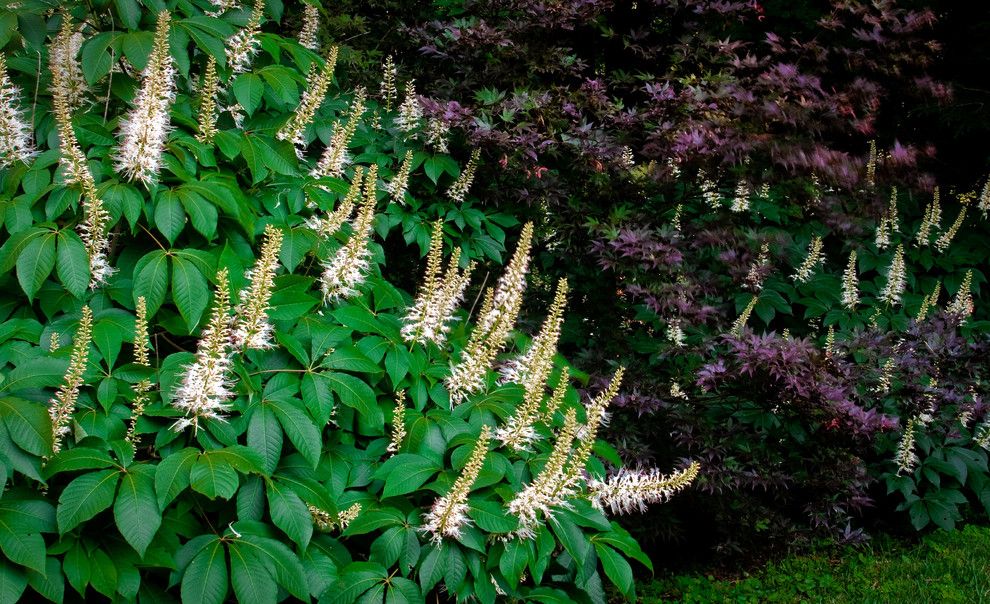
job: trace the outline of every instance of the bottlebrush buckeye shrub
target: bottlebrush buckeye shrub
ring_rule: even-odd
[[[104,11],[54,13],[31,1],[0,15],[0,95],[9,108],[0,129],[2,204],[0,336],[0,600],[102,595],[116,601],[178,598],[190,602],[246,601],[424,601],[428,593],[491,602],[503,595],[539,600],[606,599],[603,575],[628,597],[635,593],[630,558],[651,566],[633,538],[609,517],[666,500],[696,477],[697,464],[665,475],[651,469],[623,469],[614,450],[596,437],[621,383],[622,370],[585,405],[573,388],[570,370],[555,352],[568,288],[563,281],[542,329],[518,351],[507,348],[525,292],[533,228],[526,224],[504,273],[483,293],[470,286],[474,267],[486,257],[500,259],[508,217],[479,212],[463,202],[478,156],[461,172],[420,123],[411,84],[401,105],[393,92],[341,94],[334,85],[337,48],[314,54],[312,30],[299,40],[263,32],[277,25],[281,4],[258,1],[248,11],[223,3],[163,3],[151,11],[125,0]],[[419,243],[427,257],[425,275],[415,299],[389,282],[382,239],[399,228],[407,243]]]

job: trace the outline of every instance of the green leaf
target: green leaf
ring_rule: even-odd
[[[126,540],[138,553],[143,558],[145,552],[161,524],[162,518],[156,494],[154,481],[148,472],[154,472],[153,467],[146,466],[132,466],[123,473],[114,510],[116,525]]]
[[[252,115],[257,108],[260,107],[264,90],[264,83],[260,77],[252,73],[245,73],[238,76],[234,81],[232,85],[232,90],[237,101],[245,110],[248,115]]]
[[[380,565],[369,562],[352,562],[341,570],[337,578],[325,592],[319,598],[319,604],[349,604],[353,602],[362,594],[371,589],[377,584],[383,583],[389,577],[386,569]]]
[[[74,296],[81,299],[88,290],[90,275],[88,256],[84,243],[76,233],[67,229],[59,231],[57,250],[57,274],[64,287]]]
[[[46,568],[46,547],[44,539],[40,534],[31,532],[15,531],[13,527],[5,525],[0,525],[0,549],[9,560],[15,563],[37,571],[44,573]]]
[[[384,414],[379,406],[374,392],[366,382],[354,376],[342,373],[324,373],[323,376],[340,399],[343,404],[356,410],[371,423],[384,424]]]
[[[3,420],[13,441],[20,447],[29,453],[38,456],[50,455],[52,448],[52,427],[51,418],[45,406],[22,399],[11,397],[2,397],[0,401],[0,416]]]
[[[56,260],[56,233],[47,233],[44,235],[36,238],[26,245],[16,261],[17,278],[29,301],[32,300],[54,267]]]
[[[172,257],[172,292],[175,303],[189,330],[193,331],[199,323],[209,303],[209,289],[207,281],[200,269],[193,262],[176,255]]]
[[[19,601],[27,585],[28,581],[27,577],[22,570],[13,566],[4,560],[0,559],[0,602],[8,602],[13,603]]]
[[[135,302],[141,296],[145,297],[148,318],[153,316],[163,303],[168,289],[169,275],[168,255],[162,250],[155,250],[145,255],[135,264],[133,277]]]
[[[197,450],[189,447],[169,455],[162,460],[156,468],[154,483],[159,509],[163,509],[189,485],[191,469],[199,454]]]
[[[624,594],[628,597],[632,598],[634,594],[634,588],[633,575],[631,567],[624,557],[613,549],[600,543],[595,543],[595,548],[604,569],[606,575],[615,586]]]
[[[46,558],[46,566],[44,572],[28,571],[27,573],[29,584],[36,592],[52,602],[61,603],[64,599],[64,595],[66,579],[62,572],[62,569],[58,559],[53,557]]]
[[[518,528],[518,521],[516,517],[506,512],[503,506],[494,501],[478,499],[471,499],[468,514],[475,522],[478,527],[490,533],[508,533]]]
[[[155,224],[158,229],[167,239],[169,243],[173,243],[183,229],[185,222],[185,214],[178,195],[175,191],[169,190],[165,190],[157,198],[154,216]]]
[[[376,471],[375,476],[379,478],[384,478],[385,484],[382,494],[383,499],[412,492],[416,490],[440,470],[436,462],[420,455],[409,453],[405,453],[394,456],[387,461]]]
[[[249,544],[233,541],[228,548],[230,563],[231,580],[236,598],[240,603],[275,604],[278,599],[278,587],[272,575],[271,560],[266,560]]]
[[[267,403],[274,412],[289,439],[305,460],[310,464],[311,468],[315,469],[319,461],[322,447],[321,432],[313,421],[300,406],[286,400],[274,400]]]
[[[255,409],[248,424],[247,433],[247,445],[253,449],[260,451],[265,471],[270,474],[274,471],[281,457],[283,442],[283,431],[276,418],[275,414],[269,406],[264,404]]]
[[[304,568],[298,557],[282,542],[274,539],[270,539],[253,535],[244,534],[242,538],[243,542],[252,546],[261,554],[270,558],[273,564],[274,572],[277,582],[287,591],[299,600],[309,601],[309,593]]]
[[[369,358],[355,346],[344,346],[334,350],[334,352],[327,356],[321,365],[326,367],[338,370],[369,373],[378,373],[382,371],[381,367]]]
[[[179,198],[185,211],[188,215],[194,229],[208,239],[212,239],[216,233],[218,218],[217,208],[197,193],[187,187],[183,187],[178,190]]]
[[[114,465],[113,459],[106,452],[88,447],[74,447],[76,448],[61,451],[47,462],[45,466],[45,474],[49,477],[62,472],[76,471],[86,469],[105,469]]]
[[[529,561],[529,544],[520,539],[513,539],[505,544],[505,549],[499,560],[499,568],[513,589],[518,585],[521,576],[525,568]]]
[[[82,46],[80,65],[84,76],[88,84],[93,85],[110,72],[112,60],[110,53],[110,46],[118,34],[114,32],[102,32],[87,39]]]
[[[307,547],[312,536],[313,526],[311,515],[305,503],[292,491],[283,487],[269,480],[266,491],[273,523],[290,537],[303,551]]]
[[[67,485],[60,496],[56,514],[59,533],[63,534],[74,528],[83,522],[92,518],[112,505],[120,473],[116,470],[110,469],[81,475]]]
[[[139,26],[141,15],[141,9],[136,0],[114,0],[114,4],[117,10],[117,14],[123,24],[127,29],[136,30]]]
[[[181,598],[184,603],[193,604],[222,604],[226,600],[228,589],[228,572],[223,543],[217,539],[210,543],[199,552],[188,566],[183,576],[181,584]]]
[[[190,485],[192,489],[212,499],[219,497],[223,499],[229,499],[236,493],[239,483],[239,479],[237,473],[230,463],[218,456],[216,451],[207,451],[200,455],[190,469]]]

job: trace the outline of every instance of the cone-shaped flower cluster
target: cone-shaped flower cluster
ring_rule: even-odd
[[[869,140],[869,149],[866,168],[866,175],[865,182],[867,189],[873,189],[876,183],[877,153],[877,146],[875,140]]]
[[[88,88],[84,79],[79,62],[76,58],[80,52],[83,41],[83,34],[75,30],[68,16],[63,16],[63,22],[61,30],[50,47],[49,65],[53,75],[52,84],[52,91],[53,97],[59,95],[66,100],[70,113],[82,105]]]
[[[938,231],[941,227],[940,223],[941,219],[940,192],[938,187],[935,187],[933,201],[926,207],[921,225],[916,236],[916,241],[919,246],[928,246],[930,243],[930,238],[932,231]]]
[[[373,164],[368,170],[364,183],[364,199],[356,217],[352,222],[352,234],[348,240],[325,266],[321,278],[321,287],[325,303],[355,296],[358,292],[357,287],[365,280],[371,254],[368,245],[371,237],[377,199],[377,165]]]
[[[879,294],[880,300],[887,304],[896,305],[901,302],[901,298],[906,286],[906,269],[905,265],[903,243],[897,247],[887,275],[887,282]]]
[[[352,183],[345,197],[333,212],[321,216],[319,211],[307,219],[305,224],[319,235],[322,239],[326,239],[334,235],[350,217],[355,204],[360,196],[363,176],[363,168],[359,165],[355,169]]]
[[[467,164],[457,179],[447,191],[447,196],[452,200],[459,203],[463,201],[473,182],[477,166],[480,156],[480,150],[474,149]]]
[[[356,131],[359,121],[365,110],[365,89],[357,88],[351,105],[347,122],[342,127],[339,122],[334,124],[331,138],[318,163],[311,173],[314,178],[320,178],[328,176],[339,177],[343,172],[344,167],[348,161],[347,149]]]
[[[338,55],[338,48],[335,46],[330,49],[322,69],[311,71],[307,83],[307,87],[303,94],[299,104],[293,115],[285,125],[277,132],[276,137],[280,140],[286,140],[291,142],[295,145],[297,154],[302,158],[302,150],[306,145],[304,137],[305,129],[312,121],[318,109],[323,102],[332,81]]]
[[[690,485],[699,473],[700,465],[694,461],[688,468],[664,476],[657,468],[642,470],[633,470],[623,469],[604,480],[589,479],[589,492],[592,505],[601,510],[608,510],[615,514],[626,514],[638,511],[645,511],[648,504],[662,503],[670,499],[674,494]]]
[[[433,149],[436,153],[449,153],[448,143],[449,127],[447,122],[440,118],[429,118],[426,130],[426,145]]]
[[[414,80],[410,80],[406,85],[405,96],[403,101],[398,110],[398,115],[395,119],[395,126],[402,132],[408,134],[415,131],[418,127],[423,115],[422,109],[415,90]]]
[[[948,230],[943,233],[936,241],[934,246],[941,254],[947,251],[952,241],[964,222],[968,208],[964,206],[960,211],[956,219]]]
[[[139,180],[147,186],[157,180],[167,136],[171,128],[169,110],[175,98],[175,70],[169,48],[170,15],[166,10],[159,13],[154,42],[148,64],[143,74],[141,86],[134,100],[134,106],[122,120],[120,126],[120,144],[116,153],[116,169],[130,180]]]
[[[735,321],[730,331],[731,334],[737,337],[741,336],[742,331],[749,319],[759,299],[758,296],[753,296],[747,305]]]
[[[901,439],[898,444],[897,451],[895,455],[895,462],[898,468],[897,475],[903,475],[911,472],[920,460],[914,450],[916,439],[916,430],[923,424],[918,417],[912,417],[908,421]]]
[[[424,278],[414,303],[407,311],[401,333],[404,340],[408,342],[417,342],[424,345],[430,341],[441,347],[446,340],[449,324],[468,284],[473,267],[473,263],[461,272],[458,266],[460,255],[460,248],[455,248],[448,262],[446,270],[441,276],[442,248],[443,248],[442,221],[438,220],[434,225]]]
[[[227,62],[235,75],[249,70],[254,57],[260,46],[259,36],[261,23],[264,12],[264,0],[255,0],[249,20],[245,27],[237,32],[233,37],[228,40],[226,50],[226,56]]]
[[[558,285],[554,301],[539,333],[534,339],[525,354],[511,361],[502,371],[502,382],[517,382],[525,387],[523,401],[504,426],[497,430],[496,437],[503,445],[519,450],[525,450],[538,437],[533,424],[540,419],[540,405],[543,401],[545,388],[553,368],[553,358],[556,354],[568,289],[567,281],[562,278]]]
[[[329,532],[335,529],[344,530],[359,514],[361,510],[361,504],[355,503],[345,510],[339,513],[336,519],[329,513],[312,505],[307,506],[314,526],[318,531],[325,532]]]
[[[385,60],[382,66],[382,79],[380,87],[380,94],[386,112],[392,111],[392,105],[397,99],[397,90],[396,85],[397,73],[397,69],[392,55],[388,55]]]
[[[973,275],[973,271],[970,268],[966,273],[962,282],[953,300],[946,309],[947,313],[956,316],[960,322],[973,313],[974,307],[974,303],[971,292]]]
[[[50,403],[49,412],[52,422],[53,454],[57,454],[61,449],[62,439],[70,431],[69,427],[79,394],[79,390],[83,383],[83,376],[87,366],[90,344],[92,339],[93,315],[89,306],[83,306],[82,315],[74,339],[68,368],[64,376],[63,383]]]
[[[842,303],[844,307],[850,310],[854,310],[859,302],[857,264],[857,255],[854,249],[850,254],[848,263],[843,277]]]
[[[524,227],[516,250],[495,290],[487,292],[480,314],[468,343],[462,352],[460,361],[451,367],[451,372],[445,383],[449,392],[452,406],[462,402],[468,394],[479,392],[484,386],[484,377],[503,346],[514,324],[520,308],[525,287],[533,229],[532,223],[527,223]]]
[[[219,88],[219,82],[216,70],[216,59],[210,56],[203,76],[199,92],[199,108],[196,140],[205,144],[212,144],[217,131],[216,125],[217,117],[217,106],[216,99]]]
[[[430,511],[424,515],[424,524],[421,530],[429,534],[432,542],[439,545],[445,537],[456,538],[460,536],[462,527],[469,523],[467,498],[480,472],[487,454],[491,433],[489,426],[484,425],[469,458],[461,473],[448,493],[436,499]]]
[[[181,383],[175,393],[172,405],[187,416],[175,422],[171,429],[178,431],[190,426],[196,430],[203,419],[224,420],[224,413],[230,408],[226,402],[232,394],[229,374],[231,362],[231,334],[230,293],[227,268],[223,268],[217,275],[217,286],[212,314],[208,324],[202,331],[193,363],[186,367]]]
[[[813,276],[816,268],[824,262],[823,247],[823,242],[821,236],[814,236],[809,245],[807,256],[801,265],[791,277],[797,283],[807,283]]]
[[[924,298],[918,312],[916,319],[919,322],[925,319],[932,310],[937,307],[939,297],[941,288],[941,283],[939,280],[933,288],[932,292]]]
[[[565,366],[561,370],[558,382],[546,403],[542,416],[542,420],[546,425],[551,425],[555,418],[555,414],[562,404],[569,384],[569,368]]]
[[[734,197],[731,205],[730,210],[734,212],[742,212],[748,210],[750,207],[750,190],[745,181],[740,180],[736,188]]]
[[[21,97],[21,89],[10,80],[7,70],[5,56],[0,53],[0,168],[4,168],[18,161],[27,163],[36,153],[33,140],[33,128],[26,118],[20,103]]]
[[[282,230],[269,224],[264,231],[264,238],[259,257],[249,273],[250,285],[240,293],[241,302],[237,308],[235,324],[231,336],[231,345],[236,349],[266,349],[272,346],[273,327],[268,320],[267,313],[274,286],[274,280],[283,238]]]
[[[84,243],[88,256],[90,272],[90,287],[94,288],[104,283],[115,271],[107,257],[110,245],[107,235],[107,227],[111,218],[98,195],[95,181],[89,168],[88,161],[79,144],[71,123],[72,106],[67,93],[71,88],[63,81],[64,73],[57,65],[51,65],[53,80],[53,104],[60,140],[61,163],[65,170],[65,179],[67,184],[79,184],[82,189],[83,210],[84,216],[78,227],[80,237]],[[53,45],[53,57],[55,53],[54,48],[67,46],[74,30],[66,22]]]
[[[318,43],[317,36],[319,25],[319,8],[313,4],[305,3],[303,7],[303,24],[298,37],[300,45],[314,51],[318,49]]]
[[[149,349],[150,345],[148,329],[146,300],[144,296],[139,296],[136,305],[134,348],[135,363],[145,367],[150,367]],[[147,393],[151,390],[151,383],[148,379],[144,379],[135,384],[135,394],[132,413],[125,438],[134,447],[137,443],[135,433],[137,420],[143,415],[148,399]]]
[[[410,174],[413,157],[413,152],[408,149],[398,171],[387,187],[387,190],[392,200],[398,203],[404,203]]]
[[[406,437],[405,414],[406,409],[405,402],[405,390],[400,390],[395,396],[396,404],[393,411],[392,428],[390,438],[390,442],[386,450],[390,453],[394,454],[399,452]]]
[[[715,182],[708,178],[705,170],[699,170],[698,174],[699,186],[704,202],[713,209],[717,209],[721,207],[721,199]]]

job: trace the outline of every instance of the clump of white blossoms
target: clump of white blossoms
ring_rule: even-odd
[[[449,153],[448,143],[449,127],[446,121],[440,118],[431,117],[428,121],[426,131],[426,145],[430,147],[437,153]]]
[[[191,426],[197,431],[201,421],[207,419],[225,420],[224,414],[230,409],[227,401],[232,395],[229,373],[231,366],[231,334],[230,293],[227,268],[223,268],[217,275],[217,285],[213,310],[209,322],[202,332],[198,343],[194,361],[185,368],[182,380],[174,395],[172,406],[187,416],[173,423],[172,430],[179,431]]]
[[[912,471],[919,461],[919,459],[915,451],[916,431],[924,424],[918,415],[909,419],[901,439],[900,439],[895,457],[895,462],[897,466],[897,476],[909,473]]]
[[[561,279],[558,283],[557,289],[553,303],[540,331],[524,354],[508,363],[502,371],[502,382],[515,382],[524,386],[524,400],[504,426],[497,430],[496,437],[503,445],[518,450],[526,450],[538,437],[533,425],[540,417],[540,405],[543,400],[547,381],[553,369],[553,359],[556,353],[561,329],[568,290],[568,285],[566,279]]]
[[[662,503],[670,499],[674,494],[690,485],[699,473],[700,465],[695,461],[686,468],[666,476],[656,468],[631,470],[623,468],[617,473],[603,480],[593,479],[587,481],[591,504],[603,512],[607,509],[614,514],[626,514],[638,511],[645,511],[648,504]]]
[[[272,347],[273,327],[266,317],[274,287],[274,280],[283,238],[283,231],[270,224],[265,229],[264,238],[259,257],[252,268],[247,274],[250,280],[249,286],[240,293],[241,303],[236,309],[236,320],[231,336],[231,345],[236,349],[266,349]]]
[[[409,149],[405,154],[403,161],[397,173],[386,187],[391,199],[397,203],[404,203],[413,159],[413,152]]]
[[[480,151],[476,148],[472,153],[467,164],[459,176],[447,191],[447,195],[451,200],[459,203],[463,201],[473,182],[477,166],[480,156]]]
[[[439,545],[445,537],[456,538],[460,537],[462,528],[470,522],[468,515],[468,495],[480,472],[487,454],[491,433],[489,425],[483,425],[477,441],[466,464],[449,492],[445,495],[436,499],[429,512],[423,515],[425,523],[420,530],[430,535],[430,541]]]
[[[397,90],[396,86],[397,74],[397,69],[392,55],[388,55],[382,65],[382,80],[380,86],[380,95],[386,112],[392,111],[392,105],[397,99]]]
[[[708,178],[704,170],[698,170],[699,188],[701,190],[702,198],[707,205],[713,209],[719,209],[721,206],[721,198],[718,192],[716,183]]]
[[[955,316],[960,323],[964,322],[966,317],[972,314],[974,309],[974,301],[971,292],[973,276],[973,272],[971,268],[966,273],[962,282],[953,300],[946,308],[946,312]]]
[[[305,3],[303,14],[303,24],[299,33],[298,38],[300,45],[306,48],[314,51],[318,49],[317,35],[319,26],[319,8],[313,4]]]
[[[255,0],[249,20],[245,27],[228,40],[225,53],[228,64],[231,68],[234,75],[245,72],[249,70],[254,57],[260,46],[259,36],[261,23],[264,12],[264,0]]]
[[[107,257],[110,245],[106,230],[111,218],[98,194],[97,187],[85,155],[80,147],[71,123],[72,106],[70,102],[71,86],[64,80],[65,72],[56,65],[51,65],[52,79],[53,107],[60,140],[59,146],[61,164],[65,170],[65,180],[67,184],[78,184],[82,187],[83,220],[78,226],[79,234],[87,251],[90,273],[90,287],[95,288],[104,283],[115,271]],[[65,48],[74,32],[67,19],[52,46]],[[58,55],[53,49],[52,56]]]
[[[422,108],[415,91],[414,81],[410,80],[406,85],[405,96],[403,101],[398,110],[398,115],[395,119],[395,125],[403,133],[408,134],[418,129],[420,121],[423,116]]]
[[[740,180],[736,188],[734,197],[731,205],[730,210],[734,212],[742,212],[748,210],[750,207],[750,190],[745,181]]]
[[[407,434],[405,423],[406,408],[405,401],[406,399],[404,390],[400,390],[395,396],[396,403],[393,411],[392,426],[389,445],[387,446],[386,451],[391,454],[395,454],[400,451]]]
[[[216,99],[219,89],[219,82],[216,70],[216,58],[209,56],[199,91],[199,105],[196,140],[204,144],[212,144],[215,136],[218,131],[216,127],[217,115],[217,106]]]
[[[404,340],[408,342],[417,342],[424,345],[430,341],[441,347],[445,342],[450,322],[468,284],[474,264],[470,264],[464,271],[459,270],[460,248],[455,248],[449,261],[445,273],[441,274],[443,238],[442,233],[442,221],[438,220],[434,225],[425,274],[414,302],[407,311],[401,333]]]
[[[80,52],[83,41],[83,36],[81,32],[75,31],[70,20],[67,16],[63,16],[63,23],[59,34],[50,47],[49,63],[53,76],[52,93],[63,95],[70,111],[75,110],[83,104],[88,88],[84,79],[79,62],[76,58]],[[57,86],[60,90],[56,91]]]
[[[169,110],[175,98],[175,70],[169,48],[170,13],[163,11],[158,16],[154,42],[148,64],[143,73],[141,87],[134,98],[134,106],[120,122],[120,144],[116,153],[116,169],[130,180],[138,180],[147,186],[156,181],[161,165],[166,139],[171,128]]]
[[[327,239],[335,234],[350,217],[355,204],[360,196],[363,176],[363,167],[357,166],[354,172],[354,177],[347,193],[338,206],[330,213],[323,215],[318,211],[306,219],[305,225],[314,231],[323,239]],[[308,202],[315,207],[315,202]]]
[[[488,289],[479,316],[468,343],[461,353],[460,361],[452,365],[450,375],[445,381],[452,405],[460,404],[471,393],[479,392],[484,387],[486,374],[505,342],[516,320],[526,286],[526,275],[529,263],[529,254],[532,242],[533,224],[528,222],[523,228],[517,248],[505,272],[500,279],[495,290]]]
[[[823,246],[823,242],[821,236],[814,236],[810,243],[807,255],[804,261],[792,276],[792,279],[797,283],[807,283],[815,273],[815,269],[820,265],[824,263]]]
[[[857,264],[857,254],[854,249],[850,254],[848,263],[845,271],[843,280],[842,303],[844,307],[850,310],[854,310],[859,302]]]
[[[925,210],[922,222],[916,236],[917,245],[922,246],[928,246],[930,243],[930,238],[931,232],[940,230],[941,215],[940,196],[939,188],[935,187],[932,202],[928,204]]]
[[[988,178],[981,191],[977,207],[983,214],[984,218],[986,218],[990,209],[990,178]]]
[[[338,56],[338,49],[335,45],[330,50],[322,67],[318,70],[312,69],[308,77],[306,89],[303,93],[298,106],[288,122],[277,131],[276,138],[292,142],[296,149],[297,157],[303,158],[303,150],[306,145],[304,137],[305,129],[312,121],[317,111],[324,100],[332,80]]]
[[[5,56],[0,53],[0,168],[5,168],[18,161],[26,163],[36,154],[33,138],[33,128],[26,118],[20,103],[22,94],[20,88],[11,81],[8,75]]]
[[[677,347],[680,347],[684,345],[686,341],[686,335],[683,329],[680,319],[675,318],[669,320],[665,334],[668,340]]]
[[[321,278],[321,288],[324,298],[324,303],[352,297],[358,294],[357,288],[366,278],[371,252],[368,246],[372,231],[377,199],[377,165],[373,164],[368,170],[364,184],[364,199],[352,224],[352,234],[348,240],[325,265]]]
[[[355,90],[353,100],[350,107],[347,122],[343,126],[338,122],[334,123],[331,138],[315,168],[311,172],[311,176],[318,178],[329,176],[338,177],[342,175],[345,166],[349,161],[347,149],[357,129],[358,124],[365,111],[365,90],[359,87]]]
[[[906,269],[905,265],[903,243],[897,247],[889,269],[887,275],[887,282],[879,294],[880,300],[886,304],[895,305],[901,302],[901,298],[906,286]]]

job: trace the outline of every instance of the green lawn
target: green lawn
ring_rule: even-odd
[[[906,545],[888,540],[874,542],[865,549],[847,549],[826,554],[792,557],[770,565],[761,571],[732,580],[701,576],[680,576],[644,584],[639,588],[640,602],[736,603],[791,602],[867,603],[990,603],[990,528],[970,526],[958,532],[933,534],[917,545]]]

